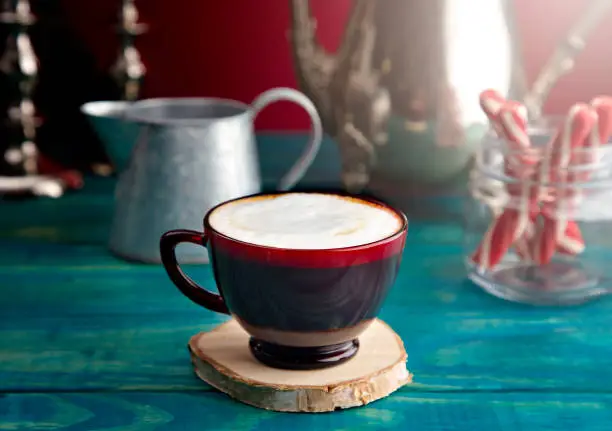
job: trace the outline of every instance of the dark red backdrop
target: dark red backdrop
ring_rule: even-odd
[[[151,31],[138,42],[149,71],[143,96],[220,96],[249,101],[262,91],[273,86],[296,86],[287,35],[289,24],[288,0],[141,0],[136,2],[141,10],[143,20],[151,25]],[[528,76],[532,78],[588,0],[515,0]],[[581,55],[574,73],[564,78],[552,94],[547,107],[550,112],[565,109],[575,99],[587,99],[599,93],[612,92],[612,50],[609,43],[612,38],[612,19],[607,18],[589,42],[588,48]],[[117,44],[112,28],[119,1],[99,1],[63,0],[69,12],[71,22],[96,56],[99,68],[108,68],[114,57]],[[328,49],[335,49],[351,0],[311,0],[319,24],[318,28],[321,41]],[[298,108],[278,105],[267,110],[258,121],[258,127],[268,129],[298,129],[306,126],[306,119]]]

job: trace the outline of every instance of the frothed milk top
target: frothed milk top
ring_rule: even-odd
[[[235,201],[218,207],[209,215],[209,223],[217,231],[231,238],[258,245],[281,248],[300,249],[326,249],[355,246],[370,243],[392,235],[401,229],[403,222],[399,216],[392,211],[355,198],[345,198],[337,195],[313,193],[290,193],[269,197],[265,196]]]

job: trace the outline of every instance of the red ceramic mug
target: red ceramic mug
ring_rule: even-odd
[[[204,218],[204,231],[174,230],[163,234],[160,244],[162,262],[170,278],[183,294],[196,303],[210,310],[232,315],[251,336],[250,349],[256,358],[269,366],[291,369],[315,369],[342,363],[355,355],[359,348],[358,337],[376,317],[386,296],[396,277],[400,264],[406,237],[408,223],[404,214],[380,202],[334,195],[341,199],[348,199],[384,212],[392,217],[396,226],[390,234],[371,242],[349,247],[296,249],[257,244],[237,239],[219,231],[211,221],[211,215],[226,205],[263,201],[292,193],[288,192],[244,197],[220,204],[209,211]],[[175,246],[186,242],[208,247],[215,279],[220,295],[200,287],[181,270],[175,255]]]

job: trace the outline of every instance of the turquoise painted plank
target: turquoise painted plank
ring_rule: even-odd
[[[198,388],[202,385],[192,377],[185,345],[191,335],[220,323],[224,317],[199,308],[180,295],[159,267],[140,265],[121,269],[47,268],[14,271],[5,266],[0,273],[3,293],[0,302],[0,391],[35,390],[78,390],[82,388],[113,390],[129,388],[148,389]],[[421,390],[477,390],[566,388],[584,391],[608,391],[612,375],[608,360],[612,355],[612,327],[608,324],[612,303],[604,300],[580,307],[564,309],[531,308],[507,303],[491,297],[464,280],[456,252],[447,254],[415,248],[407,251],[404,266],[380,316],[390,323],[405,341],[410,356],[409,365]],[[187,268],[193,277],[208,286],[214,285],[209,266]],[[418,257],[420,264],[409,264]]]
[[[88,393],[10,394],[0,398],[0,430],[18,430],[33,429],[77,431],[84,430],[158,431],[171,430],[223,431],[312,430],[340,431],[357,430],[464,431],[519,431],[523,430],[540,431],[572,430],[609,431],[612,418],[612,396],[589,394],[529,393],[397,394],[364,407],[325,414],[295,414],[264,411],[240,404],[217,392],[167,393]]]

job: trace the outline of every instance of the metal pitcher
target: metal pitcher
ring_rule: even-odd
[[[467,165],[486,126],[486,118],[479,108],[478,95],[480,88],[495,88],[504,94],[522,91],[521,67],[516,49],[516,39],[507,0],[388,0],[382,1],[354,0],[340,48],[336,53],[328,53],[316,41],[315,26],[308,0],[292,0],[292,41],[297,73],[301,87],[318,106],[327,132],[337,140],[343,158],[343,183],[349,190],[358,191],[369,185],[373,176],[396,183],[396,190],[410,186],[444,182],[458,175]]]
[[[327,133],[336,139],[342,155],[344,185],[348,190],[358,191],[366,187],[393,202],[394,198],[410,191],[444,190],[459,184],[466,185],[471,161],[488,127],[486,118],[479,105],[478,95],[483,89],[494,88],[506,96],[525,101],[532,112],[536,112],[551,86],[568,67],[595,25],[610,10],[611,0],[596,0],[589,3],[584,12],[529,93],[526,87],[517,31],[514,24],[513,2],[506,0],[354,0],[339,49],[334,53],[327,52],[317,41],[314,20],[308,0],[290,0],[292,14],[292,48],[300,86],[318,106]]]
[[[122,116],[117,116],[116,111],[102,119],[100,110],[84,107],[100,137],[113,136],[108,129],[113,123],[119,133],[114,138],[138,136],[116,186],[115,207],[110,236],[109,247],[113,253],[129,260],[154,263],[160,262],[158,240],[165,231],[179,228],[200,229],[203,215],[215,205],[227,200],[259,192],[261,184],[253,121],[258,112],[273,102],[283,100],[294,102],[304,108],[309,115],[312,123],[311,137],[299,159],[279,183],[279,190],[290,189],[301,179],[317,154],[322,140],[322,125],[315,106],[304,94],[290,88],[276,88],[261,94],[250,106],[237,101],[213,98],[153,99],[136,102],[126,107]],[[188,247],[177,251],[181,261],[187,263],[206,262],[208,258],[202,249]],[[107,147],[117,148],[117,142],[106,142]],[[92,112],[97,112],[98,116],[92,116]],[[128,128],[121,121],[127,122]]]

